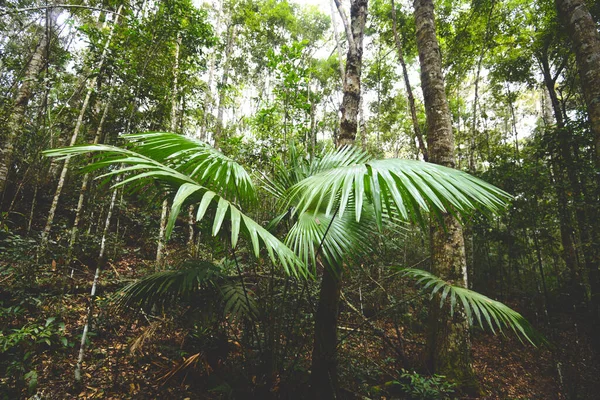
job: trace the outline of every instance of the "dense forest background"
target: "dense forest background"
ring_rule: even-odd
[[[106,0],[102,1],[10,0],[0,2],[0,397],[7,399],[122,398],[367,398],[434,399],[454,398],[595,399],[600,391],[600,35],[600,2],[579,0],[371,0],[293,1],[279,0]]]

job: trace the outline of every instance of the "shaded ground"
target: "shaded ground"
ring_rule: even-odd
[[[161,398],[202,399],[232,396],[236,398],[306,398],[311,338],[305,338],[305,346],[294,355],[296,368],[293,374],[283,371],[271,377],[244,376],[243,363],[252,357],[231,340],[220,348],[203,349],[188,343],[189,331],[173,323],[173,319],[165,316],[157,317],[141,314],[129,319],[118,315],[105,306],[106,295],[121,285],[123,279],[133,278],[144,261],[132,257],[106,267],[98,299],[99,313],[92,331],[99,333],[91,341],[84,365],[84,382],[81,387],[73,388],[73,368],[86,311],[91,272],[83,267],[76,272],[74,281],[67,279],[69,269],[56,264],[46,275],[38,277],[38,285],[30,285],[31,292],[11,292],[9,288],[18,286],[9,275],[4,275],[0,297],[5,305],[17,296],[37,299],[16,317],[4,316],[2,322],[16,327],[58,315],[70,346],[65,347],[54,341],[49,345],[42,343],[36,345],[33,357],[26,362],[37,372],[37,394],[45,399],[81,398],[86,399]],[[555,316],[545,333],[556,346],[549,348],[537,348],[521,343],[514,337],[475,332],[473,340],[473,364],[485,399],[595,399],[600,391],[598,364],[593,361],[584,314],[579,316],[563,313]],[[340,371],[347,396],[358,398],[366,393],[372,398],[390,398],[385,385],[397,378],[398,371],[404,367],[418,368],[424,340],[418,327],[395,326],[381,318],[373,323],[386,337],[385,341],[346,307],[342,313],[340,336],[344,339],[340,351]],[[27,398],[26,387],[11,390],[10,377],[0,378],[0,393],[6,398]],[[398,333],[403,337],[402,343],[398,339]]]

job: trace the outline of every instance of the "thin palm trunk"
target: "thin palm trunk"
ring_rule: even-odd
[[[44,249],[47,245],[50,232],[52,227],[60,196],[66,180],[66,177],[71,157],[67,157],[64,162],[50,209],[48,215],[46,225],[42,234],[40,249]],[[91,97],[97,82],[98,75],[94,75],[88,82],[86,95],[79,114],[70,142],[70,146],[74,146],[77,141],[89,103]],[[106,58],[118,19],[123,6],[119,6],[108,37],[106,40],[100,59],[96,68],[101,71]]]
[[[337,357],[337,336],[338,318],[342,285],[342,268],[324,267],[320,289],[317,310],[315,316],[315,324],[314,345],[312,355],[311,383],[317,399],[331,399],[336,398],[338,394]]]
[[[338,314],[341,297],[343,266],[326,266],[323,270],[318,306],[315,316],[315,333],[312,357],[311,380],[312,389],[317,399],[330,399],[337,398],[339,391],[337,373],[337,336]],[[335,1],[346,30],[349,47],[345,70],[344,93],[341,111],[340,132],[337,145],[353,145],[356,139],[360,99],[360,76],[362,64],[363,39],[367,13],[367,0],[353,0],[351,6],[351,24],[348,23],[338,0]]]
[[[426,109],[429,157],[431,162],[453,168],[454,164],[454,142],[451,117],[445,91],[441,55],[436,35],[433,0],[415,0],[414,4],[417,44],[421,69],[421,81]],[[476,390],[477,385],[470,361],[470,348],[469,327],[465,315],[459,312],[450,317],[446,308],[440,309],[434,299],[430,312],[427,340],[427,364],[432,372],[442,374],[457,382],[465,390]],[[461,226],[455,217],[447,213],[444,217],[444,228],[434,223],[431,227],[431,253],[433,273],[445,280],[468,288],[465,250]]]

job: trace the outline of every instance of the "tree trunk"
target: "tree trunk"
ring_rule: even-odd
[[[349,145],[354,144],[358,125],[358,119],[361,91],[361,77],[364,33],[367,16],[368,0],[353,0],[351,4],[350,17],[351,20],[349,26],[346,20],[338,0],[335,0],[345,25],[349,47],[346,62],[342,104],[341,111],[340,131],[338,137],[338,146]]]
[[[420,128],[417,116],[414,96],[412,90],[410,83],[405,60],[403,54],[403,48],[401,40],[397,30],[397,20],[394,0],[391,1],[392,11],[392,25],[395,42],[398,55],[398,59],[402,69],[403,77],[408,99],[414,133],[418,143],[419,149],[423,156],[424,161],[428,161],[428,154]]]
[[[179,61],[181,38],[180,33],[178,33],[176,42],[173,72],[173,89],[171,95],[170,129],[171,132],[176,132],[177,128],[177,109],[178,85]],[[168,213],[168,201],[166,198],[162,204],[159,234],[157,247],[156,260],[156,266],[157,270],[161,270],[164,260],[164,254],[166,250],[166,240],[165,236]]]
[[[219,102],[218,106],[215,130],[213,140],[214,138],[214,147],[219,148],[222,140],[223,121],[225,105],[225,99],[227,91],[226,88],[228,82],[231,60],[230,60],[235,38],[235,25],[230,23],[227,34],[227,41],[225,55],[225,59],[223,69],[223,73],[219,89]]]
[[[416,0],[414,4],[417,44],[421,69],[421,81],[426,109],[429,157],[431,162],[453,168],[454,164],[454,143],[451,117],[445,91],[440,50],[436,35],[433,4],[432,0]],[[447,307],[440,309],[438,303],[434,299],[431,308],[427,339],[427,363],[432,372],[445,375],[457,383],[463,390],[477,392],[477,383],[470,362],[470,343],[468,323],[463,313],[457,311],[451,319],[447,312]],[[439,277],[456,285],[467,287],[467,277],[465,251],[461,225],[455,218],[448,214],[443,217],[445,229],[434,222],[431,227],[431,245],[432,271]]]
[[[600,332],[600,276],[599,272],[600,260],[600,251],[597,244],[600,240],[598,198],[600,198],[600,149],[600,38],[596,24],[587,8],[584,0],[555,0],[558,15],[562,18],[572,40],[578,71],[582,85],[582,91],[586,104],[592,132],[594,136],[595,154],[594,158],[596,170],[597,188],[591,197],[588,222],[591,229],[591,243],[597,243],[586,249],[586,260],[592,297],[591,302],[593,310],[593,317],[596,333]],[[600,351],[600,345],[597,345],[596,350]]]
[[[79,223],[80,221],[83,208],[83,205],[87,191],[90,177],[90,173],[89,172],[84,175],[80,190],[79,197],[72,229],[69,244],[67,256],[67,265],[71,261],[74,245],[77,239]],[[101,118],[98,125],[94,139],[93,144],[97,144],[101,142],[103,134],[103,126],[110,106],[111,96],[109,95],[108,99],[107,99],[102,112]]]
[[[212,109],[214,101],[212,93],[212,86],[217,52],[213,51],[210,58],[209,63],[209,68],[206,93],[204,99],[204,110],[200,134],[200,139],[206,142],[206,133],[208,125],[208,116]],[[222,9],[222,1],[219,1],[219,6],[217,10],[217,15],[215,25],[215,37],[220,37],[220,25]]]
[[[338,397],[337,360],[337,337],[338,315],[341,296],[343,266],[326,266],[323,270],[318,306],[315,316],[315,332],[312,356],[311,383],[316,399],[334,399]],[[353,0],[351,6],[351,25],[348,24],[340,5],[339,0],[335,0],[347,33],[349,46],[344,84],[344,95],[342,105],[342,118],[340,122],[340,138],[338,145],[353,145],[356,139],[360,98],[360,75],[362,59],[362,44],[367,12],[367,0]]]
[[[85,353],[85,347],[86,341],[93,315],[94,305],[95,298],[100,275],[105,262],[105,253],[107,236],[109,231],[112,213],[115,204],[117,189],[114,187],[105,222],[98,259],[98,262],[93,281],[90,296],[85,325],[82,334],[77,362],[75,370],[75,380],[76,384],[80,383],[82,378],[81,373],[82,365]]]
[[[325,267],[322,278],[317,311],[315,317],[315,329],[314,344],[312,356],[311,383],[317,400],[327,400],[336,398],[338,394],[337,359],[337,337],[338,317],[342,284],[342,268],[338,268],[334,272],[331,267]]]
[[[563,256],[567,268],[570,272],[570,285],[573,287],[581,279],[579,269],[575,247],[572,237],[573,227],[571,215],[567,199],[567,189],[564,182],[565,171],[570,170],[567,174],[573,190],[580,191],[577,179],[573,174],[574,167],[569,142],[570,136],[565,123],[556,91],[555,86],[556,80],[562,71],[562,67],[556,71],[555,76],[552,76],[547,51],[542,51],[537,58],[540,63],[545,85],[548,91],[551,105],[556,123],[556,132],[558,136],[558,157],[555,156],[551,158],[557,175],[554,184],[558,202],[558,211],[561,239],[563,247]],[[581,224],[586,219],[579,216],[578,221]]]
[[[33,95],[33,90],[38,80],[39,75],[44,69],[46,58],[46,50],[49,38],[50,30],[45,29],[30,59],[25,72],[23,81],[17,92],[15,99],[13,108],[6,124],[7,133],[3,149],[0,150],[0,198],[4,194],[13,160],[14,146],[20,132],[22,131],[25,114],[28,104]],[[51,12],[51,26],[56,24],[59,13],[55,12]]]
[[[340,74],[342,85],[344,80],[345,74],[345,69],[342,56],[342,49],[337,28],[335,16],[335,1],[331,0],[330,4],[331,6],[331,21],[333,28],[334,39],[336,44],[336,48],[338,55]]]
[[[44,249],[47,245],[55,214],[60,196],[65,183],[68,168],[70,161],[70,157],[67,157],[64,162],[59,179],[59,180],[48,215],[46,225],[42,234],[40,248]],[[92,94],[96,85],[98,75],[94,75],[88,83],[86,95],[79,114],[70,142],[70,147],[75,145],[80,131],[83,124],[83,120]],[[108,37],[105,43],[100,59],[96,68],[101,72],[106,57],[119,16],[123,6],[120,5],[115,15],[115,19],[112,26]]]

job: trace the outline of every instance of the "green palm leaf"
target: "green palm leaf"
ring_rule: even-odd
[[[314,275],[315,273],[317,252],[321,255],[328,266],[333,267],[342,266],[345,259],[361,256],[371,250],[377,232],[374,225],[366,220],[359,223],[350,212],[341,217],[334,215],[327,215],[323,212],[306,212],[299,215],[297,220],[290,230],[284,242],[303,260],[304,264],[312,266]]]
[[[196,181],[219,193],[224,197],[246,201],[254,201],[256,197],[255,187],[247,171],[239,164],[204,142],[195,139],[172,133],[153,132],[149,133],[127,135],[121,136],[128,141],[131,149],[148,157],[169,166]]]
[[[227,220],[230,226],[230,239],[232,247],[236,246],[241,231],[251,242],[255,256],[259,257],[261,244],[266,250],[269,256],[274,263],[278,261],[288,274],[307,276],[307,270],[298,257],[284,244],[252,219],[241,212],[239,208],[207,187],[195,181],[183,173],[158,161],[132,150],[105,145],[88,145],[49,150],[44,153],[48,156],[67,157],[93,152],[100,152],[100,158],[88,168],[96,169],[108,166],[121,165],[122,167],[100,176],[105,177],[121,174],[127,174],[127,178],[113,185],[115,187],[136,183],[156,181],[171,188],[175,194],[166,232],[166,238],[170,236],[177,217],[181,208],[184,203],[192,204],[199,203],[196,218],[198,222],[206,216],[209,211],[214,212],[214,216],[212,233],[214,237],[225,228],[223,222]]]
[[[184,269],[163,271],[149,275],[128,285],[116,294],[114,304],[117,309],[128,307],[142,308],[148,310],[154,307],[165,307],[179,304],[183,301],[190,301],[195,297],[202,295],[210,302],[215,300],[221,304],[221,308],[225,316],[230,315],[236,318],[255,318],[258,314],[258,306],[252,292],[243,286],[243,282],[230,282],[231,278],[223,274],[221,268],[214,264],[204,261],[189,261]]]
[[[546,342],[533,328],[523,316],[502,303],[476,292],[463,287],[453,285],[426,271],[410,268],[398,268],[404,275],[416,279],[417,283],[425,289],[430,289],[432,299],[438,292],[440,296],[440,306],[444,306],[445,302],[450,302],[450,312],[452,316],[458,303],[463,308],[468,320],[472,325],[475,318],[481,327],[488,326],[495,335],[497,329],[502,332],[503,328],[509,327],[520,339],[523,338],[533,344]]]
[[[237,282],[235,283],[227,284],[220,287],[220,291],[224,304],[224,315],[230,315],[235,318],[244,318],[255,319],[258,315],[258,306],[253,292],[243,286],[244,282]]]
[[[303,157],[293,144],[289,146],[290,150],[286,164],[280,161],[275,168],[275,172],[272,177],[263,176],[263,185],[266,190],[278,199],[282,199],[290,188],[308,177],[334,168],[343,167],[365,162],[369,159],[369,155],[357,148],[346,146],[336,150],[330,150],[321,155],[321,156],[310,161]]]
[[[506,205],[506,201],[511,198],[509,194],[481,180],[463,172],[434,164],[410,160],[386,159],[365,162],[334,168],[309,177],[291,187],[286,193],[286,205],[296,204],[299,214],[310,210],[319,210],[324,207],[326,215],[330,215],[335,209],[342,217],[348,208],[348,200],[354,196],[354,216],[359,222],[366,202],[372,204],[377,224],[381,227],[384,208],[391,214],[397,214],[404,220],[424,224],[423,213],[429,212],[440,216],[444,213],[455,213],[468,216],[474,209],[486,212],[497,212]]]
[[[217,281],[223,277],[218,266],[204,261],[194,262],[195,263],[187,268],[180,270],[171,270],[163,271],[149,275],[139,280],[128,285],[119,292],[116,297],[115,304],[118,308],[123,308],[129,306],[140,307],[146,309],[150,309],[155,306],[167,306],[178,303],[182,300],[188,300],[201,289],[211,288],[215,286]]]

